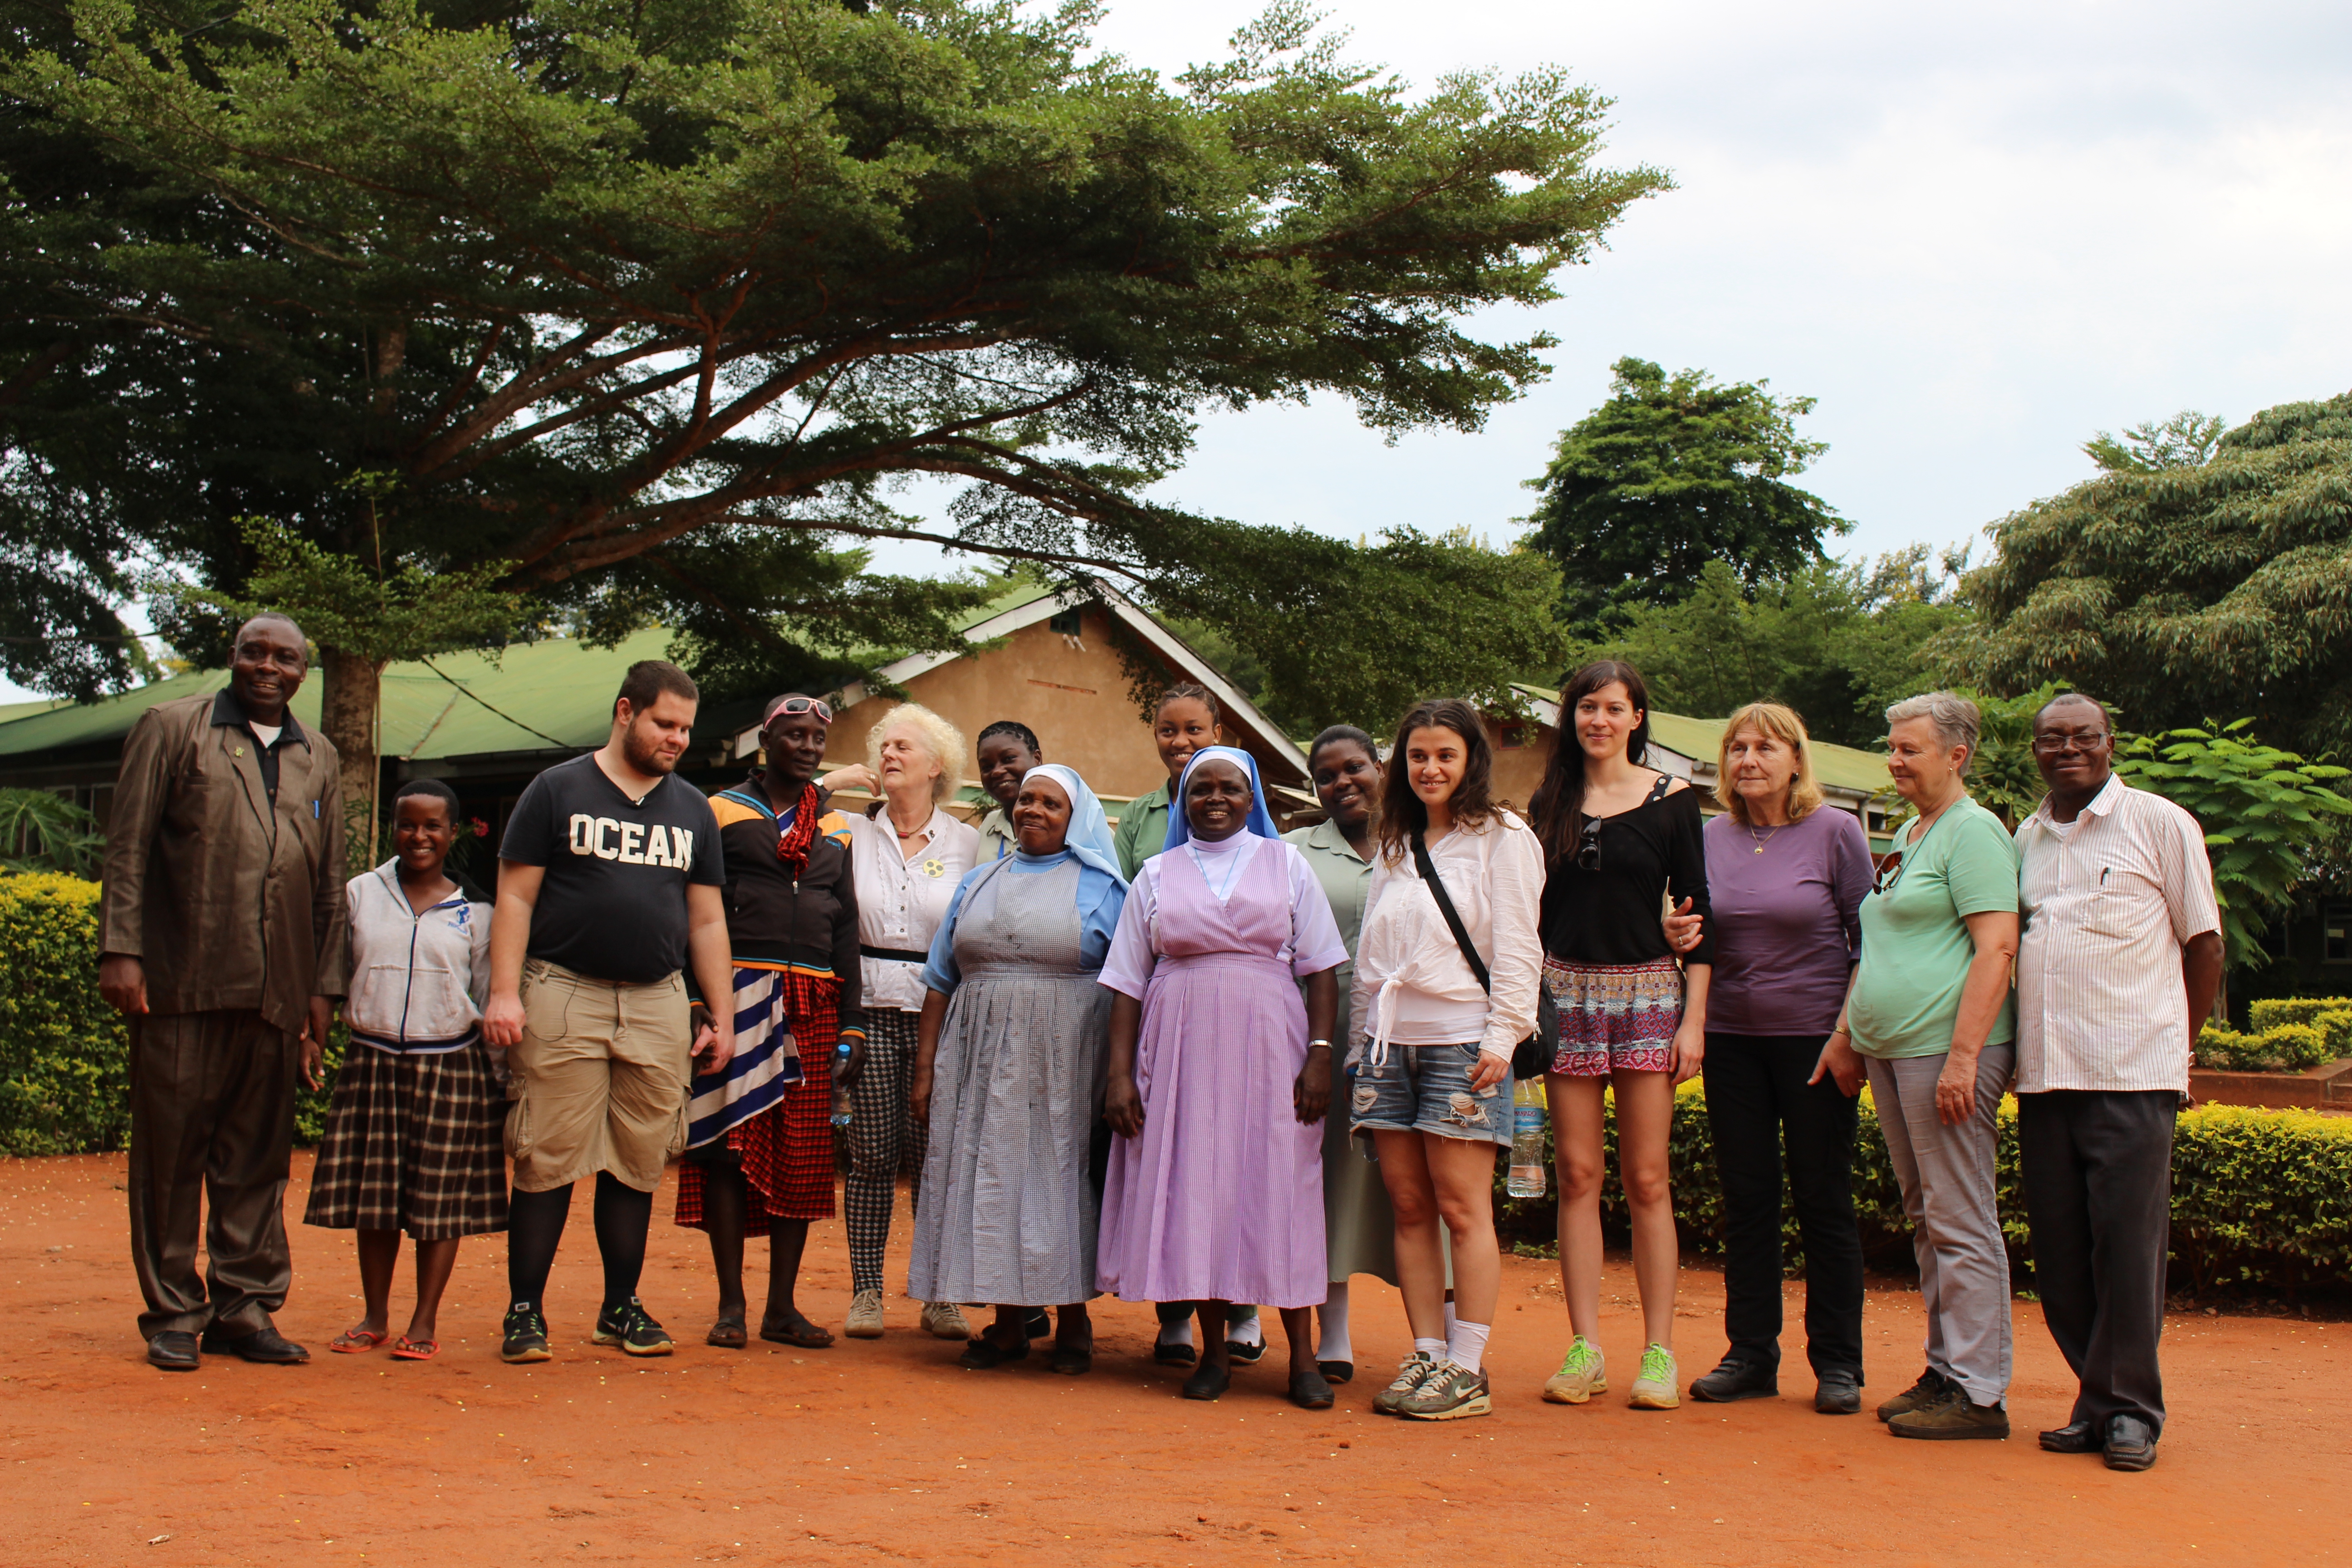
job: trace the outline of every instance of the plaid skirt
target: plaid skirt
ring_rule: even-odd
[[[337,1078],[304,1215],[305,1224],[331,1228],[406,1231],[416,1242],[430,1242],[502,1231],[508,1227],[508,1185],[502,1139],[508,1102],[480,1045],[438,1054],[394,1054],[355,1045],[349,1049]]]
[[[835,1173],[831,1121],[832,1068],[839,1036],[836,979],[795,969],[782,972],[782,1001],[807,1071],[803,1083],[785,1089],[779,1103],[740,1123],[719,1139],[692,1150],[679,1166],[674,1221],[680,1226],[708,1229],[704,1207],[704,1163],[740,1163],[748,1186],[745,1236],[768,1236],[772,1220],[819,1221],[834,1217]]]

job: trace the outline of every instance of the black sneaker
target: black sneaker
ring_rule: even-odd
[[[504,1317],[500,1359],[509,1364],[543,1362],[551,1359],[547,1326],[544,1316],[530,1303],[515,1303]]]
[[[1776,1369],[1727,1356],[1710,1373],[1694,1380],[1688,1390],[1693,1398],[1705,1402],[1725,1403],[1778,1396]]]
[[[1858,1413],[1861,1407],[1862,1385],[1859,1375],[1851,1370],[1839,1368],[1822,1373],[1818,1380],[1814,1407],[1817,1413],[1828,1415],[1850,1415]]]
[[[1878,1420],[1885,1422],[1897,1415],[1929,1407],[1942,1402],[1957,1386],[1942,1373],[1928,1366],[1910,1388],[1877,1406],[1875,1414]]]
[[[664,1328],[645,1310],[638,1298],[633,1297],[621,1305],[605,1307],[600,1313],[591,1340],[599,1345],[618,1345],[625,1353],[635,1356],[659,1356],[673,1353],[673,1342]]]

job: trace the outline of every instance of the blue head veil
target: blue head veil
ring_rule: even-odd
[[[1065,846],[1080,862],[1108,873],[1124,889],[1129,880],[1122,875],[1106,814],[1097,797],[1074,769],[1062,764],[1044,763],[1029,770],[1024,779],[1043,774],[1055,781],[1068,796],[1072,810]]]
[[[1174,791],[1163,853],[1187,842],[1192,837],[1185,808],[1186,792],[1194,771],[1206,761],[1222,761],[1237,765],[1249,784],[1253,797],[1244,830],[1270,840],[1280,837],[1266,805],[1255,759],[1244,750],[1223,745],[1213,745],[1197,750],[1187,762]]]

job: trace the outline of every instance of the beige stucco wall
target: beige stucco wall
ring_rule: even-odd
[[[971,744],[985,726],[1001,719],[1020,720],[1037,733],[1047,761],[1072,766],[1101,795],[1130,797],[1147,793],[1165,779],[1150,731],[1130,696],[1129,676],[1110,638],[1104,611],[1088,606],[1075,640],[1054,631],[1043,621],[1014,633],[996,646],[960,658],[904,683],[909,696],[956,723]],[[866,761],[869,729],[899,703],[896,698],[872,697],[845,710],[831,731],[826,761],[833,764]],[[968,752],[960,764],[960,780],[976,781],[977,759]]]

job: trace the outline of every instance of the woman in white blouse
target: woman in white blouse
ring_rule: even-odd
[[[878,789],[882,808],[866,815],[849,814],[868,1042],[863,1069],[853,1087],[854,1103],[848,1136],[853,1168],[845,1182],[845,1208],[854,1293],[845,1331],[851,1338],[879,1338],[883,1331],[882,1265],[892,1217],[897,1173],[908,1159],[918,1184],[925,1154],[925,1126],[910,1117],[908,1097],[917,1054],[919,1020],[926,990],[919,978],[932,941],[961,879],[977,861],[979,834],[941,809],[965,758],[965,738],[948,720],[911,702],[892,710],[869,731],[869,763],[828,774],[826,786]],[[970,1327],[956,1303],[924,1303],[920,1326],[942,1339],[969,1340]]]
[[[1432,1421],[1486,1415],[1492,1405],[1482,1357],[1498,1299],[1500,1266],[1490,1202],[1496,1151],[1512,1142],[1510,1055],[1534,1027],[1542,952],[1538,921],[1544,871],[1532,831],[1490,797],[1492,752],[1476,710],[1457,699],[1421,703],[1402,721],[1383,782],[1379,843],[1360,940],[1351,1003],[1351,1127],[1373,1140],[1395,1215],[1396,1267],[1415,1345],[1394,1381],[1374,1399],[1375,1411]],[[1423,848],[1486,972],[1484,979],[1465,958],[1417,866]],[[1444,1261],[1437,1226],[1442,1217],[1451,1240],[1456,1317],[1449,1333],[1444,1320]]]

